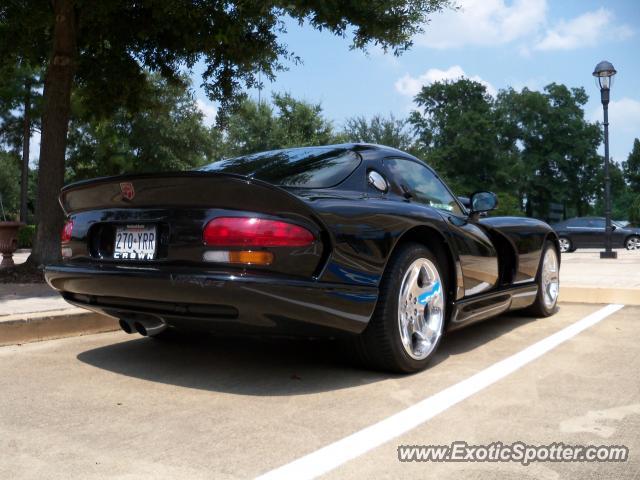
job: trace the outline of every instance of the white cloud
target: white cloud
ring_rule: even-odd
[[[415,38],[416,44],[439,49],[477,45],[489,46],[506,44],[518,39],[534,34],[539,31],[546,18],[547,7],[546,0],[515,0],[509,5],[503,0],[460,0],[459,4],[461,8],[457,11],[448,11],[432,19],[431,23],[425,27],[425,33]]]
[[[518,50],[523,56],[529,56],[532,50],[569,50],[592,45],[602,41],[603,37],[608,41],[624,40],[634,35],[634,30],[626,24],[615,25],[613,12],[606,8],[585,12],[571,19],[552,22],[548,17],[547,0],[458,0],[459,10],[449,10],[432,18],[430,23],[425,26],[425,32],[415,38],[415,44],[437,49],[458,48],[468,46],[497,46],[517,42]]]
[[[611,124],[611,128],[615,128],[626,132],[634,132],[640,137],[640,101],[627,97],[617,100],[612,100],[609,105],[609,120]],[[590,117],[594,121],[602,121],[602,108],[599,103],[592,111]]]
[[[472,76],[466,75],[463,69],[458,65],[454,65],[446,70],[442,70],[434,68],[428,70],[424,73],[416,77],[406,74],[395,82],[395,89],[403,95],[414,97],[421,90],[422,86],[431,84],[440,81],[454,81],[464,77],[482,84],[486,87],[487,91],[490,95],[495,96],[497,92],[496,88],[491,84],[478,76]]]
[[[604,38],[608,40],[620,40],[633,36],[633,30],[627,25],[616,26],[612,25],[614,17],[612,12],[603,7],[595,11],[587,12],[569,21],[561,21],[552,28],[547,30],[541,40],[537,42],[534,48],[538,50],[568,50],[595,45]]]
[[[211,127],[215,122],[217,113],[217,109],[214,104],[197,98],[196,102],[197,106],[202,113],[204,117],[203,122],[206,126]]]

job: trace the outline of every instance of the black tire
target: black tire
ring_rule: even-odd
[[[640,243],[640,237],[636,235],[630,235],[625,241],[625,248],[630,251],[635,250],[639,249],[638,248],[634,248],[629,245],[632,245],[634,241],[636,244]]]
[[[541,256],[538,271],[536,278],[536,282],[538,286],[538,290],[535,301],[531,306],[522,311],[527,315],[537,317],[547,317],[553,315],[557,310],[557,295],[553,306],[548,306],[545,302],[543,288],[543,264],[547,251],[551,249],[555,254],[559,273],[559,263],[560,255],[552,241],[546,241]],[[559,279],[558,281],[558,290],[559,288]]]
[[[399,247],[390,260],[384,273],[381,283],[378,301],[373,315],[367,327],[363,333],[353,339],[352,346],[359,362],[367,367],[380,370],[397,373],[413,373],[424,369],[433,357],[438,347],[445,326],[447,305],[446,300],[447,284],[446,270],[440,266],[446,264],[422,244],[414,243],[408,243]],[[401,340],[398,313],[398,306],[401,284],[405,273],[412,263],[421,258],[426,258],[434,264],[443,283],[442,292],[444,299],[444,317],[441,324],[440,333],[431,352],[423,359],[418,360],[413,358],[406,352]]]
[[[559,239],[560,245],[560,253],[570,253],[575,251],[576,249],[573,245],[573,244],[569,238],[561,236]],[[562,243],[566,241],[567,248],[564,252],[562,249]]]

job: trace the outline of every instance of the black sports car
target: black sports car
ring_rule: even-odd
[[[408,373],[422,369],[433,355],[444,331],[492,317],[508,310],[528,308],[533,316],[549,316],[555,311],[558,294],[560,254],[557,235],[547,224],[533,219],[503,217],[481,218],[481,213],[495,209],[498,200],[490,191],[472,194],[468,211],[431,168],[412,156],[391,148],[361,143],[272,151],[216,162],[194,172],[113,177],[75,183],[62,189],[59,201],[69,218],[62,232],[62,263],[46,267],[46,280],[70,303],[118,318],[123,331],[165,337],[182,329],[201,329],[223,333],[343,337],[357,355],[371,367]]]
[[[560,244],[561,252],[572,252],[579,248],[605,248],[605,217],[577,217],[551,225],[558,235]],[[636,228],[631,226],[625,226],[615,221],[611,221],[613,229],[611,237],[612,241],[612,248],[625,248],[628,250],[640,250],[640,228]]]

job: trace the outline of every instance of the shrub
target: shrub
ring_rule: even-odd
[[[27,225],[20,229],[18,236],[18,248],[32,248],[34,236],[35,236],[36,226],[34,225]]]

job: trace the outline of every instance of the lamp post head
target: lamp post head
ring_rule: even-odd
[[[614,67],[610,62],[604,60],[597,64],[593,72],[593,75],[596,79],[597,84],[601,90],[609,90],[612,84],[613,77],[617,72]]]

